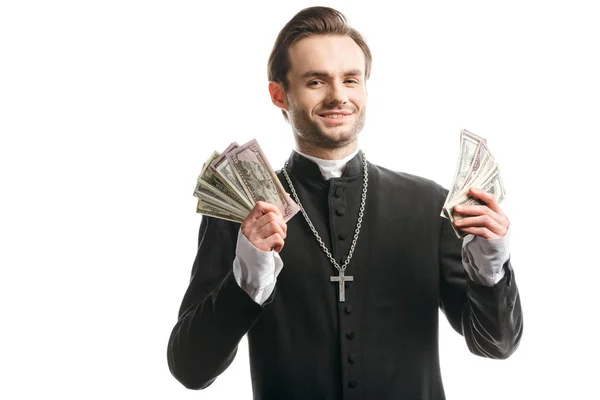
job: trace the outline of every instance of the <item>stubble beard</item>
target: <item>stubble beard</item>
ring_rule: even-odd
[[[333,136],[324,132],[314,120],[310,118],[308,112],[297,108],[290,102],[288,111],[289,121],[293,131],[296,141],[303,142],[312,147],[327,149],[335,149],[343,147],[355,141],[364,127],[366,115],[366,107],[362,108],[353,124],[349,126],[332,128],[332,130],[338,130],[343,129],[342,133],[337,133]]]

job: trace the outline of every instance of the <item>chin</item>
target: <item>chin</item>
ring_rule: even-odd
[[[341,132],[338,134],[323,134],[319,139],[319,143],[322,147],[331,148],[337,148],[345,146],[351,143],[357,139],[359,133],[347,132]]]
[[[346,124],[346,125],[334,127],[328,127],[324,126],[320,129],[323,136],[327,136],[332,140],[343,141],[347,141],[357,137],[362,129],[363,128],[356,125],[358,124]]]

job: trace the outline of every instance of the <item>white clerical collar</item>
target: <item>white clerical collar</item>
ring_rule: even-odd
[[[329,180],[331,178],[337,178],[342,176],[345,167],[348,161],[352,160],[359,152],[358,147],[353,153],[343,159],[339,160],[326,160],[318,158],[305,154],[301,152],[296,149],[294,149],[298,154],[314,162],[317,164],[325,180]]]

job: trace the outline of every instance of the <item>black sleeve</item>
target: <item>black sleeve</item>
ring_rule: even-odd
[[[198,251],[193,265],[190,283],[182,301],[177,322],[173,329],[168,342],[167,354],[170,371],[177,380],[189,389],[201,389],[210,385],[232,362],[237,351],[238,344],[254,323],[264,308],[252,300],[239,286],[235,280],[232,270],[239,228],[239,224],[204,216],[200,226]]]
[[[517,349],[522,335],[523,327],[522,312],[519,294],[510,260],[503,266],[505,273],[504,277],[492,287],[480,285],[470,280],[464,269],[462,262],[462,240],[457,238],[448,220],[443,219],[440,240],[440,266],[441,270],[440,285],[440,306],[453,328],[464,337],[470,351],[474,354],[487,358],[506,359]]]

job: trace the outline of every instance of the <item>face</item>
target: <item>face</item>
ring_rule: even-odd
[[[365,123],[367,91],[366,91],[364,54],[358,45],[349,36],[312,36],[296,42],[290,49],[291,68],[287,76],[289,85],[287,92],[283,92],[281,107],[288,112],[289,120],[298,143],[323,149],[332,149],[344,147],[355,142]],[[282,84],[278,88],[283,91]]]

